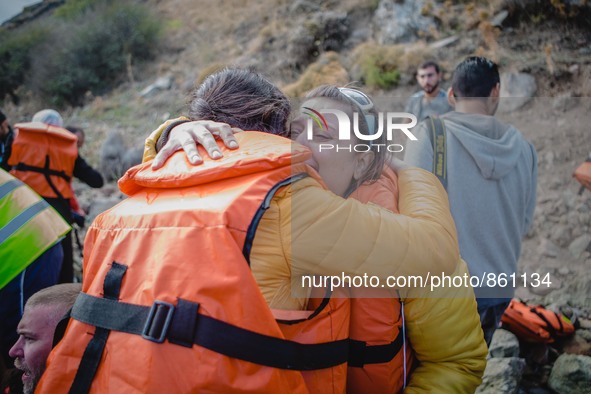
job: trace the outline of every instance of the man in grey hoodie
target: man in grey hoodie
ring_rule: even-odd
[[[536,196],[537,170],[537,157],[534,146],[527,141],[517,129],[494,118],[499,102],[500,80],[497,65],[484,57],[469,57],[457,66],[454,72],[449,98],[451,104],[455,104],[455,111],[441,116],[446,129],[447,189],[452,213],[457,227],[461,255],[468,264],[472,276],[478,277],[479,285],[475,288],[484,336],[488,345],[508,303],[514,294],[514,286],[520,278],[517,268],[522,239],[528,231],[532,222]],[[416,141],[407,141],[405,162],[431,171],[433,167],[433,145],[428,135],[430,131],[427,122],[422,122],[415,130]],[[501,280],[504,276],[508,284]]]

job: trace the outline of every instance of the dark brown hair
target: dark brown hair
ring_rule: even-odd
[[[193,92],[192,99],[189,105],[189,117],[193,120],[211,120],[226,123],[233,127],[237,127],[246,130],[262,131],[285,136],[287,135],[287,123],[290,113],[290,104],[288,98],[275,86],[260,74],[249,70],[227,68],[207,77],[201,85]]]

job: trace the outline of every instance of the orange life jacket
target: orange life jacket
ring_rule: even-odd
[[[347,393],[394,393],[401,392],[408,377],[414,360],[414,355],[409,342],[404,339],[402,310],[400,299],[396,291],[387,289],[364,289],[351,287],[350,291],[351,303],[350,331],[351,351],[348,367],[347,384]],[[364,184],[351,194],[350,198],[354,198],[364,203],[372,203],[399,214],[398,204],[397,175],[387,167],[384,168],[382,177],[374,183]],[[406,363],[403,361],[406,354]]]
[[[62,128],[37,122],[15,124],[15,136],[12,146],[12,151],[7,163],[13,168],[9,172],[28,185],[41,196],[47,198],[69,198],[73,195],[70,185],[75,163],[78,153],[76,136]]]
[[[517,299],[512,299],[501,318],[502,327],[512,332],[519,338],[527,342],[532,342],[553,343],[557,338],[568,336],[575,332],[575,328],[568,318],[561,314],[556,313],[547,309],[540,305],[529,305]]]
[[[288,139],[257,132],[244,132],[236,135],[242,149],[233,151],[223,148],[225,159],[218,161],[206,159],[201,166],[192,166],[181,151],[171,158],[161,170],[152,171],[150,162],[131,168],[119,182],[121,190],[131,197],[98,217],[88,230],[85,245],[83,289],[74,306],[65,336],[49,356],[47,368],[36,390],[41,393],[72,392],[111,393],[145,392],[150,393],[242,392],[273,393],[280,392],[301,393],[308,392],[301,370],[329,369],[347,362],[348,343],[346,339],[321,343],[319,330],[311,334],[309,344],[301,344],[286,340],[258,287],[247,263],[257,224],[275,191],[303,174],[291,163],[302,163],[310,154],[304,147],[294,147]]]
[[[581,195],[585,187],[591,191],[591,153],[588,158],[574,171],[573,176],[576,180],[580,182],[582,186],[579,193]]]

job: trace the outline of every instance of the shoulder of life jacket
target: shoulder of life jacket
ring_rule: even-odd
[[[558,314],[547,309],[540,305],[536,306],[529,305],[519,300],[513,299],[505,311],[501,319],[502,327],[512,332],[519,338],[528,342],[534,342],[551,343],[561,337],[568,336],[575,332],[575,327],[568,318],[561,314]]]
[[[251,244],[259,220],[275,192],[304,175],[292,171],[309,156],[309,152],[283,138],[255,132],[244,132],[236,135],[243,152],[222,149],[225,159],[217,161],[206,160],[202,166],[191,167],[182,154],[170,158],[161,172],[151,170],[149,163],[135,167],[120,180],[120,186],[131,196],[98,217],[88,230],[84,268],[83,291],[76,302],[64,337],[49,356],[47,368],[38,386],[38,392],[154,392],[318,392],[303,376],[303,371],[327,370],[346,365],[349,347],[348,339],[323,341],[327,334],[319,329],[309,335],[309,342],[288,341],[258,288],[248,264]],[[330,310],[322,310],[328,317]]]
[[[65,129],[37,122],[21,123],[14,126],[15,136],[12,146],[12,151],[8,163],[11,167],[11,174],[26,183],[41,196],[47,198],[69,198],[73,195],[70,183],[76,159],[78,155],[77,144],[77,137]]]
[[[17,276],[24,269],[48,249],[59,241],[71,228],[60,215],[44,200],[25,184],[0,168],[0,262],[0,289]]]

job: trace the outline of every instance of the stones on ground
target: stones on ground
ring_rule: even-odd
[[[591,356],[591,344],[576,331],[575,334],[569,337],[562,340],[561,343],[562,352],[565,354],[571,354],[580,355]]]
[[[519,341],[517,337],[512,333],[504,329],[497,329],[494,334],[489,348],[489,353],[491,358],[518,357],[520,352]]]
[[[591,393],[591,357],[588,356],[563,354],[559,356],[554,365],[551,372],[548,383],[549,387],[559,393],[563,393],[576,394]]]
[[[155,82],[148,86],[140,92],[140,95],[145,98],[150,97],[161,91],[168,90],[172,88],[174,82],[174,78],[170,75],[166,75],[157,79]]]
[[[587,234],[583,234],[577,238],[570,244],[568,248],[573,257],[578,258],[586,251],[590,251],[591,247],[591,235]]]
[[[501,112],[512,112],[522,107],[529,102],[534,95],[537,89],[537,85],[535,79],[532,75],[525,73],[502,73],[500,77],[501,79],[501,86],[499,110]]]
[[[119,132],[110,132],[101,147],[100,158],[100,171],[107,181],[117,180],[122,174],[123,168],[122,159],[125,154],[126,150],[122,136]]]
[[[377,30],[375,34],[378,43],[384,45],[388,45],[406,42],[412,42],[419,38],[419,31],[428,31],[436,26],[432,17],[422,15],[421,11],[426,4],[426,0],[419,0],[413,1],[409,0],[399,1],[381,0],[374,14],[373,23]]]
[[[491,19],[490,23],[493,27],[497,27],[501,28],[503,27],[503,23],[508,16],[509,16],[509,12],[507,10],[503,10],[498,13]]]
[[[547,239],[542,239],[537,249],[539,253],[543,256],[547,257],[554,258],[558,257],[560,250],[553,242]],[[561,229],[565,229],[565,227],[561,225]],[[552,238],[554,239],[554,230]]]
[[[525,360],[515,357],[508,358],[492,358],[488,360],[484,374],[482,384],[477,388],[476,393],[481,394],[494,394],[501,393],[514,394],[518,392],[519,383],[521,379],[525,366]]]

